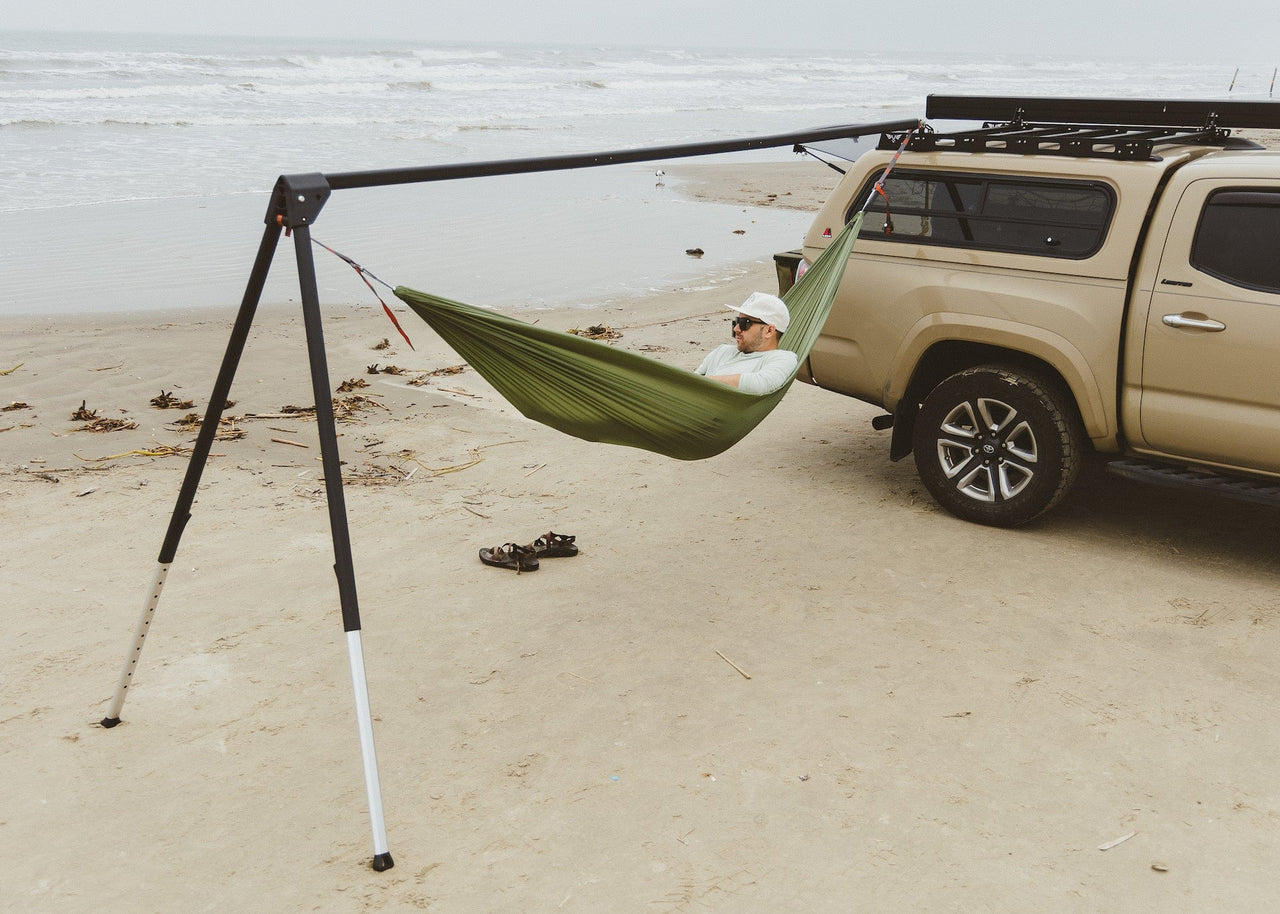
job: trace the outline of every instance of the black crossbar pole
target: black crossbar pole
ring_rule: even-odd
[[[374,846],[373,869],[381,872],[395,865],[388,847],[361,639],[361,629],[351,548],[327,361],[309,228],[304,224],[294,229],[295,248],[326,494],[335,559],[334,569],[337,579],[344,630],[346,634]]]
[[[262,237],[235,323],[228,341],[224,356],[159,555],[157,570],[135,630],[133,642],[125,661],[110,708],[100,725],[111,729],[120,723],[120,713],[162,590],[184,529],[190,517],[190,512],[230,390],[267,278],[281,229],[279,224],[269,221]]]
[[[440,165],[326,174],[324,178],[332,190],[372,187],[595,167],[772,148],[883,133],[897,133],[917,128],[918,118],[875,123],[817,128],[792,133],[664,146],[580,154]]]

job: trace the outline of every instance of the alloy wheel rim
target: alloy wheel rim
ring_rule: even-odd
[[[1039,450],[1035,435],[1029,422],[1009,403],[994,398],[974,397],[965,400],[953,407],[943,419],[936,434],[937,459],[944,475],[962,495],[977,501],[991,503],[1012,499],[1025,490],[1035,477],[1038,467]]]

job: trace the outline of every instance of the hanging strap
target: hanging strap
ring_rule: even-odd
[[[392,311],[369,280],[373,279],[389,289],[394,289],[391,285],[382,280],[349,257],[322,243],[312,236],[312,241],[319,246],[345,262],[355,270],[365,284],[380,302],[385,313],[411,350],[417,351]]]
[[[885,217],[884,234],[889,235],[893,233],[893,227],[889,197],[884,188],[884,183],[896,165],[900,157],[907,147],[912,136],[919,132],[923,132],[925,127],[922,120],[915,129],[906,132],[897,150],[875,183],[873,193],[878,194],[884,199],[885,207]],[[869,195],[866,203],[863,208],[864,213],[870,205],[875,196]]]
[[[880,195],[884,200],[885,208],[885,219],[883,227],[883,234],[888,235],[893,234],[893,225],[889,198],[883,187],[882,181],[878,180],[874,187],[874,191]]]

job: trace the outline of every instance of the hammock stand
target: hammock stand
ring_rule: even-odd
[[[795,133],[610,152],[330,174],[312,173],[280,176],[272,192],[260,244],[158,558],[154,579],[147,593],[103,728],[118,726],[126,694],[192,506],[266,281],[281,232],[292,234],[310,368],[343,627],[346,634],[373,840],[372,869],[381,872],[394,866],[387,839],[361,640],[361,629],[324,340],[310,230],[332,191],[592,167],[780,147],[875,134],[900,134],[914,130],[921,123],[915,119],[811,129]]]

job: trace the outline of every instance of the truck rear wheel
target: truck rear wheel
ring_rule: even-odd
[[[1077,475],[1084,449],[1084,435],[1073,405],[1052,381],[1021,368],[990,365],[967,369],[944,380],[927,395],[916,418],[913,450],[919,477],[937,502],[963,520],[994,526],[1012,527],[1027,523],[1050,509],[1065,495]]]

